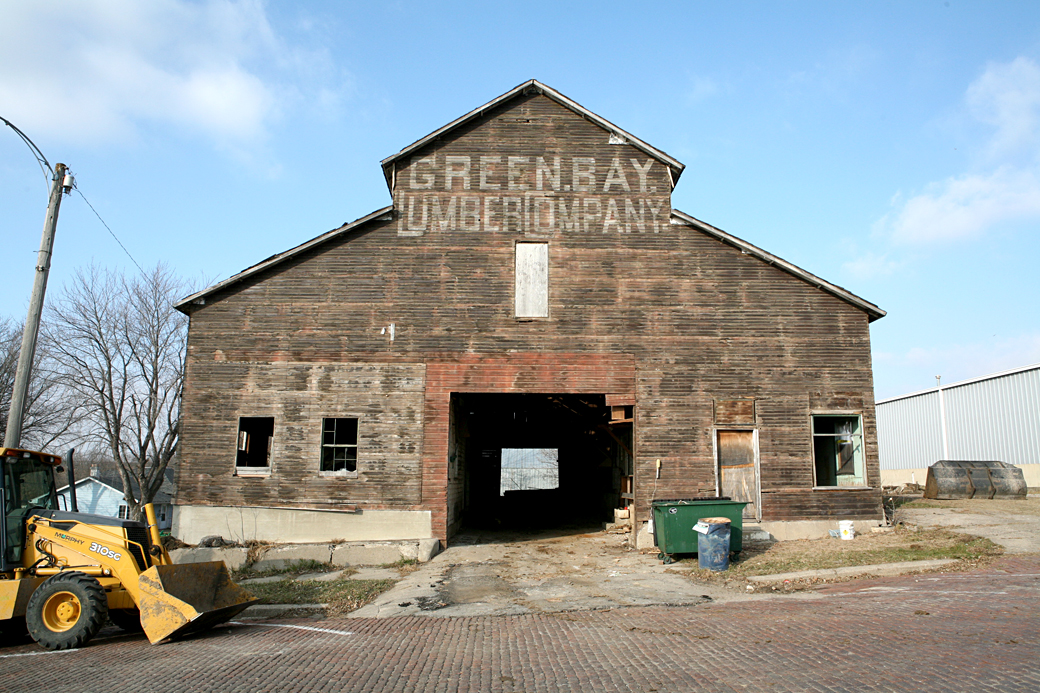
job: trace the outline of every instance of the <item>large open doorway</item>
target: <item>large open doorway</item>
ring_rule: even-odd
[[[526,531],[595,525],[614,521],[616,508],[627,508],[632,501],[632,406],[619,417],[616,408],[606,407],[604,395],[548,394],[490,394],[452,393],[449,444],[449,502],[456,527]]]

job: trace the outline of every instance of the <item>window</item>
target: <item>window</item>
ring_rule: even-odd
[[[537,449],[518,449],[502,448],[501,456],[500,496],[509,491],[544,490],[559,488],[559,476],[558,449],[541,448]]]
[[[355,472],[357,468],[358,424],[358,418],[323,418],[320,472]]]
[[[515,259],[515,318],[537,318],[548,317],[548,243],[521,242],[516,244]]]
[[[242,469],[269,468],[273,436],[274,417],[241,417],[239,421],[236,468]]]
[[[860,416],[813,415],[812,420],[813,450],[815,473],[815,485],[819,487],[860,487],[866,485],[864,468],[863,440]]]
[[[118,519],[130,519],[129,508],[127,505],[120,504],[118,508]]]

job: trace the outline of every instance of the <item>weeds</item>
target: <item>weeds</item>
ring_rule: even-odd
[[[400,558],[397,562],[382,564],[379,567],[387,569],[395,569],[403,575],[417,571],[421,565],[417,559]]]
[[[233,577],[237,580],[261,577],[269,577],[283,574],[287,577],[293,577],[307,573],[315,573],[330,572],[342,569],[332,564],[311,559],[290,561],[280,568],[273,568],[262,570],[256,570],[252,568],[253,563],[248,563],[234,573]],[[351,574],[357,570],[344,567],[347,574]]]
[[[251,584],[246,587],[265,604],[326,604],[329,615],[345,613],[358,609],[371,601],[394,585],[395,580],[354,580],[346,578],[325,582],[286,580],[268,583]]]

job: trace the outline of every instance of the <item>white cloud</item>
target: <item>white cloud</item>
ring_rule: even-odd
[[[982,122],[993,126],[997,129],[989,144],[990,154],[997,157],[1012,157],[1025,150],[1035,156],[1038,140],[1038,126],[1040,122],[1040,66],[1030,59],[1020,57],[1008,64],[991,64],[983,75],[969,86],[966,96],[966,101],[973,116]]]
[[[238,151],[262,143],[271,124],[301,98],[300,89],[314,89],[325,101],[336,86],[327,84],[333,72],[326,52],[287,45],[273,30],[258,0],[211,0],[199,4],[175,0],[79,0],[75,3],[41,0],[28,3],[0,0],[0,112],[26,131],[79,142],[110,142],[135,137],[142,126],[153,124],[183,128],[209,136],[220,146]]]
[[[1040,219],[1040,181],[1035,170],[1004,166],[989,174],[968,174],[929,186],[928,191],[907,200],[891,224],[892,240],[901,244],[920,244],[977,237],[1002,222],[1036,219]]]
[[[690,87],[687,92],[687,100],[691,103],[699,103],[715,95],[720,90],[715,81],[710,78],[697,76],[692,79]]]
[[[1031,59],[1020,57],[1009,63],[989,65],[984,73],[967,88],[965,99],[969,111],[974,118],[992,128],[992,134],[983,146],[988,169],[961,174],[926,186],[924,191],[905,200],[898,196],[893,203],[895,210],[878,223],[895,244],[928,244],[980,237],[1003,223],[1022,221],[1040,221],[1040,76],[1040,67]]]
[[[861,256],[842,264],[843,276],[851,276],[857,279],[868,280],[892,275],[897,270],[902,266],[901,262],[890,259],[887,254],[881,253],[868,252]]]
[[[944,384],[987,375],[1019,367],[1040,363],[1040,331],[1008,338],[974,343],[929,348],[915,347],[901,355],[877,354],[875,360],[927,370],[934,375],[941,375]]]

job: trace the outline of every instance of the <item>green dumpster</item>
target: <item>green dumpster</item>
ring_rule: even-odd
[[[697,554],[697,533],[692,529],[699,519],[705,517],[725,517],[731,520],[731,530],[730,549],[735,553],[742,551],[742,527],[743,511],[748,502],[733,501],[726,497],[706,497],[702,498],[663,500],[655,500],[652,504],[655,543],[664,557],[676,554]]]

